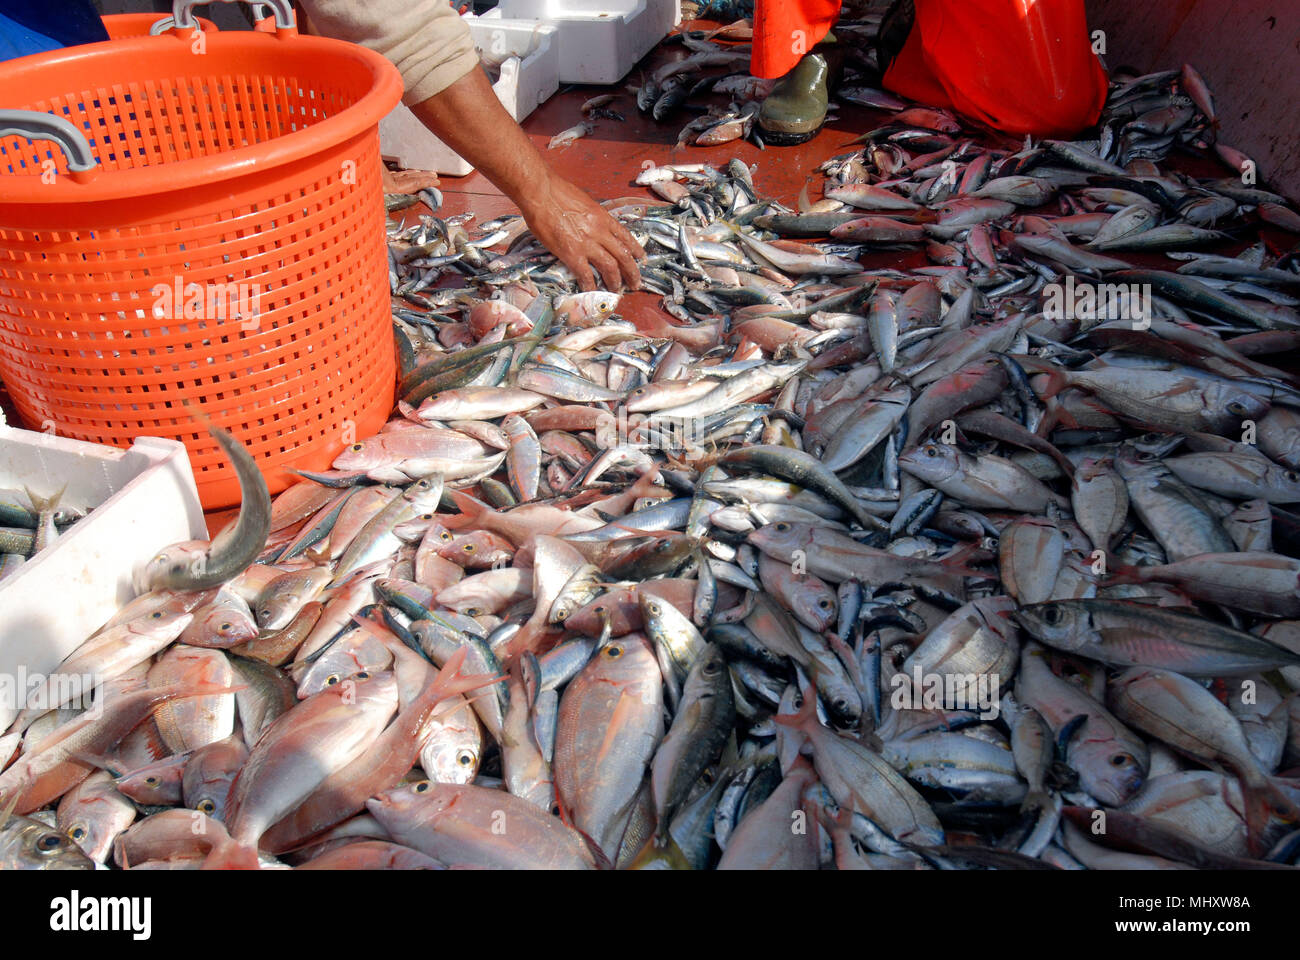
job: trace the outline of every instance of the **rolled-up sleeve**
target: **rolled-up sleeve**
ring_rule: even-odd
[[[479,61],[468,27],[446,0],[301,0],[313,31],[323,35],[357,43],[383,55],[397,67],[404,81],[404,102],[409,105],[417,104],[441,92],[478,66]]]

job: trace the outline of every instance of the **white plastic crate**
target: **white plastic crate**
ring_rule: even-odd
[[[680,0],[501,0],[498,6],[484,14],[481,19],[501,18],[544,21],[558,28],[559,80],[564,83],[607,84],[621,81],[639,61],[680,22]]]
[[[559,84],[559,53],[556,28],[536,21],[485,20],[467,15],[465,19],[481,56],[491,58],[494,63],[505,57],[493,89],[506,111],[517,121],[524,119],[556,92]],[[405,105],[400,103],[380,123],[381,152],[387,157],[394,157],[405,168],[431,170],[447,176],[466,176],[474,168],[425,127]]]
[[[67,483],[60,505],[91,510],[85,518],[66,528],[54,545],[41,552],[0,583],[0,674],[9,679],[4,688],[11,690],[18,674],[48,673],[135,595],[131,577],[134,569],[169,544],[208,536],[188,457],[182,442],[142,436],[126,450],[4,426],[0,419],[0,487],[29,488],[39,496],[50,495]],[[11,697],[0,698],[0,733],[16,716]]]

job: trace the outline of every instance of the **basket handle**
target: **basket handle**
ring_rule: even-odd
[[[56,142],[67,157],[68,169],[75,180],[86,182],[99,168],[87,140],[83,133],[67,119],[53,114],[37,111],[0,109],[0,137],[11,136],[23,137],[32,141],[49,140]]]
[[[274,13],[277,31],[284,30],[294,30],[296,23],[291,0],[225,0],[173,0],[171,24],[164,20],[154,24],[154,29],[162,28],[158,32],[174,27],[179,30],[192,30],[198,28],[197,20],[193,14],[193,7],[211,2],[229,3],[234,2],[247,2],[251,6],[270,6]]]

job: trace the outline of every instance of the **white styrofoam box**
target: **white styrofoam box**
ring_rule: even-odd
[[[534,21],[484,20],[466,14],[465,19],[481,55],[495,62],[505,58],[493,89],[506,111],[517,121],[524,119],[556,92],[559,84],[559,50],[554,27]],[[465,176],[474,168],[427,129],[404,104],[399,103],[380,123],[381,154],[397,159],[404,168],[431,170],[447,176]]]
[[[565,83],[616,83],[623,79],[635,65],[680,22],[680,0],[500,0],[499,5],[483,15],[482,20],[497,17],[544,21],[557,27],[559,32],[559,80]]]
[[[0,488],[30,487],[38,496],[48,496],[67,484],[59,505],[93,510],[62,533],[57,541],[0,583],[0,673],[5,679],[6,696],[0,697],[0,732],[10,725],[17,714],[11,693],[20,674],[49,673],[136,594],[132,582],[133,570],[169,544],[208,536],[186,449],[180,441],[140,437],[126,450],[0,425]]]

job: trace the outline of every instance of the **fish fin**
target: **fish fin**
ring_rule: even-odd
[[[587,845],[596,864],[597,870],[615,870],[615,863],[609,859],[602,850],[597,842],[584,831],[574,826],[573,828],[582,838]]]
[[[447,490],[463,515],[473,521],[478,521],[486,515],[494,512],[488,505],[467,494],[457,490]]]
[[[1046,437],[1058,426],[1063,426],[1068,429],[1079,429],[1079,424],[1076,418],[1066,409],[1057,396],[1049,396],[1044,399],[1045,413],[1035,432],[1039,437]]]
[[[959,547],[952,552],[938,561],[942,565],[948,568],[951,573],[967,576],[988,579],[992,579],[994,574],[968,566],[967,562],[982,549],[980,542],[970,542]]]
[[[71,759],[107,772],[115,779],[121,778],[131,771],[124,770],[122,763],[116,758],[88,752],[73,752]]]
[[[1046,381],[1043,387],[1035,392],[1044,400],[1054,397],[1069,385],[1069,375],[1045,361],[1039,358],[1027,355],[1017,355],[1012,358],[1028,373],[1045,376]]]
[[[1269,848],[1267,833],[1275,822],[1293,824],[1300,822],[1300,808],[1279,788],[1271,777],[1257,772],[1238,774],[1242,792],[1247,833],[1247,843],[1252,857],[1261,857]]]
[[[793,728],[802,732],[807,735],[814,729],[820,725],[817,716],[817,696],[815,688],[811,684],[802,691],[803,704],[794,716],[776,714],[773,718],[779,724]]]
[[[256,848],[240,844],[227,835],[218,838],[203,863],[201,870],[260,870],[260,864]]]
[[[309,548],[303,551],[302,557],[317,566],[323,566],[331,563],[331,552],[327,537],[324,542],[316,549]]]
[[[66,489],[66,484],[49,497],[43,498],[34,494],[30,487],[24,486],[24,490],[34,510],[38,515],[56,509]]]
[[[1140,567],[1118,563],[1108,568],[1108,576],[1102,585],[1108,586],[1129,583],[1141,583],[1146,582]],[[1113,556],[1107,551],[1107,557]]]

